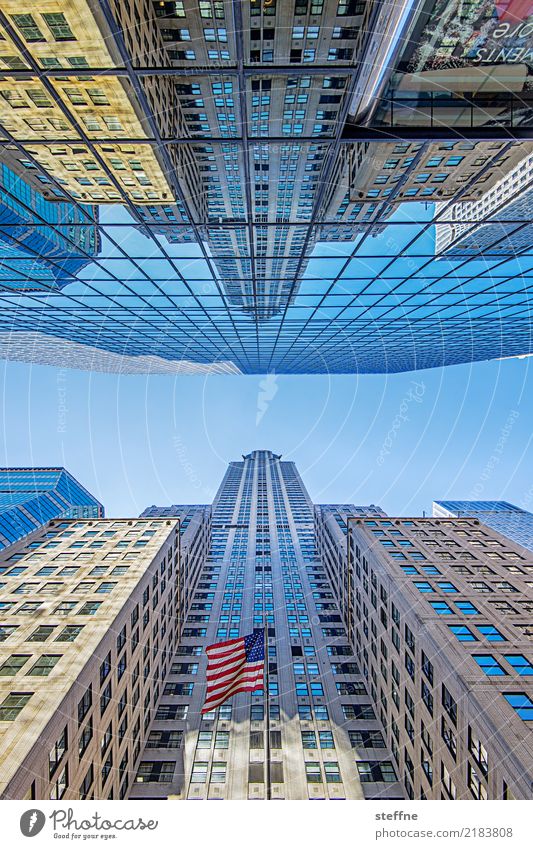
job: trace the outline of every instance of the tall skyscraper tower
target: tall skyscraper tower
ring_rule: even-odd
[[[5,547],[19,540],[55,518],[99,518],[104,516],[104,508],[65,468],[0,468],[0,549]]]
[[[200,714],[205,694],[206,645],[245,634],[266,624],[268,631],[269,695],[272,798],[325,799],[404,798],[384,740],[383,733],[349,645],[330,582],[315,549],[313,505],[294,464],[269,451],[255,451],[230,464],[212,507],[212,529],[210,554],[201,571],[185,622],[180,645],[171,667],[132,794],[134,798],[233,799],[265,799],[265,759],[266,701],[262,693],[237,695],[212,713]],[[157,510],[151,507],[144,515],[156,516]],[[349,505],[352,515],[359,509]]]

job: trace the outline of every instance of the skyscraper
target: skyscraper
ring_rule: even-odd
[[[77,272],[86,266],[99,251],[98,207],[78,206],[61,201],[51,202],[3,163],[0,167],[0,248],[1,252],[0,287],[8,291],[49,291],[75,281]]]
[[[238,695],[212,713],[200,714],[205,692],[206,645],[238,636],[266,624],[268,632],[270,734],[272,798],[299,799],[403,798],[380,725],[341,623],[334,592],[315,548],[313,506],[294,464],[269,451],[255,451],[230,464],[212,506],[211,548],[196,585],[179,646],[156,715],[151,738],[142,758],[132,798],[237,799],[265,799],[265,714],[267,702],[262,693]],[[176,751],[176,739],[182,739],[183,752]],[[151,507],[146,513],[153,515],[158,511]]]
[[[496,184],[484,191],[479,200],[454,203],[443,213],[447,223],[436,223],[436,252],[449,256],[469,257],[482,251],[484,255],[518,255],[531,244],[531,228],[530,221],[533,202],[533,186],[531,178],[531,170],[533,163],[533,154],[529,153],[518,164],[506,171]],[[443,210],[437,205],[437,214]]]
[[[531,799],[532,756],[526,732],[533,721],[531,553],[474,518],[390,518],[376,505],[312,504],[295,465],[270,451],[257,450],[230,464],[212,505],[150,506],[141,519],[54,519],[0,556],[0,733],[7,756],[0,760],[0,794],[7,798],[266,799]],[[201,714],[206,690],[206,646],[266,627],[269,692],[239,693],[213,711]]]
[[[348,549],[337,543],[333,534],[321,534],[329,563],[333,565],[333,586],[340,601],[343,620],[353,641],[357,659],[384,728],[395,766],[410,799],[530,799],[533,764],[528,739],[533,712],[531,640],[532,584],[531,553],[473,518],[428,519],[355,516],[348,518]]]
[[[2,560],[2,625],[0,631],[0,735],[3,753],[0,762],[0,797],[20,799],[125,798],[132,782],[164,677],[179,631],[179,524],[177,520],[92,520],[54,520]]]
[[[446,500],[433,502],[433,516],[438,517],[451,517],[472,516],[478,518],[480,522],[527,549],[533,550],[533,514],[526,510],[515,506],[505,501],[457,501]]]
[[[54,518],[95,518],[104,516],[103,506],[64,468],[13,468],[0,468],[0,549],[10,545],[24,537]]]

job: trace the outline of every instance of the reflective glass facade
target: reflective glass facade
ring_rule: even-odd
[[[505,501],[457,501],[433,501],[433,516],[475,516],[484,524],[526,548],[533,550],[533,513],[515,506]]]
[[[64,468],[1,468],[0,473],[0,549],[13,543],[55,518],[99,518],[104,516],[103,506]]]
[[[3,258],[0,279],[0,355],[7,358],[114,371],[258,373],[377,372],[400,371],[531,352],[528,309],[532,264],[529,240],[523,238],[531,216],[527,201],[505,218],[506,244],[500,245],[499,208],[473,210],[484,223],[497,223],[483,244],[460,257],[444,255],[438,243],[438,228],[457,219],[451,205],[475,203],[528,155],[530,16],[525,4],[476,2],[385,6],[361,0],[293,0],[264,3],[233,3],[228,0],[117,3],[113,0],[42,3],[30,14],[21,14],[16,0],[1,0],[0,23],[6,49],[0,57],[3,82],[0,91],[0,155],[4,168],[0,230]],[[459,127],[461,136],[447,136],[444,127]],[[481,88],[472,77],[480,70],[486,83]],[[459,34],[449,27],[460,16]],[[499,59],[490,58],[501,40]]]

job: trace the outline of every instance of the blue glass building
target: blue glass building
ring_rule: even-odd
[[[484,524],[526,548],[533,550],[533,514],[506,501],[486,501],[446,500],[446,501],[433,501],[433,515],[437,517],[454,516],[472,516],[477,518]]]
[[[67,283],[75,280],[76,274],[84,268],[99,251],[100,239],[97,228],[91,223],[91,219],[97,212],[97,208],[46,199],[30,185],[5,164],[0,164],[0,291],[45,291],[59,289]]]
[[[499,29],[501,19],[518,12],[491,0],[428,0],[415,4],[382,4],[352,0],[217,4],[217,32],[204,22],[215,12],[213,4],[106,2],[107,15],[94,14],[90,36],[113,51],[117,69],[89,67],[90,53],[71,62],[43,18],[34,20],[38,41],[27,41],[22,17],[10,36],[21,52],[0,59],[18,78],[12,92],[0,99],[0,160],[24,181],[13,186],[7,169],[3,177],[10,218],[0,220],[0,356],[34,362],[65,363],[67,346],[75,351],[77,367],[89,367],[100,352],[132,361],[149,371],[157,358],[163,372],[170,365],[183,373],[214,369],[247,374],[378,373],[397,372],[532,353],[531,309],[532,254],[527,206],[515,207],[499,228],[496,208],[483,244],[463,256],[436,256],[436,229],[446,225],[452,205],[475,201],[522,158],[533,106],[530,65],[533,43],[529,24]],[[128,132],[104,94],[85,87],[103,69],[110,88],[142,121]],[[81,53],[86,33],[87,5],[71,2],[61,11]],[[19,82],[40,75],[44,39],[48,50],[40,95]],[[44,114],[45,103],[60,105],[59,121]],[[18,198],[25,181],[40,197]],[[64,70],[82,91],[60,84]],[[31,212],[29,223],[20,225],[21,205]]]
[[[65,468],[0,468],[0,549],[4,548],[36,530],[50,520],[57,518],[100,518],[104,516],[104,508]]]

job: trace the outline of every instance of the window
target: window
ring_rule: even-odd
[[[18,15],[12,15],[11,17],[14,23],[20,31],[25,40],[29,43],[34,42],[45,41],[45,40],[32,15],[28,14],[22,14]]]
[[[345,720],[375,720],[375,712],[370,704],[346,704],[341,706]]]
[[[16,625],[10,626],[4,625],[0,625],[0,642],[6,641],[16,630],[20,626]]]
[[[111,669],[111,652],[109,652],[103,661],[100,666],[100,685],[102,685],[107,677],[110,673]]]
[[[87,747],[93,736],[93,724],[92,717],[90,717],[80,736],[78,749],[80,758],[82,757]]]
[[[80,787],[79,794],[80,799],[87,799],[89,795],[94,779],[94,768],[92,763],[84,778]]]
[[[0,721],[14,721],[18,716],[33,694],[34,693],[23,693],[13,692],[8,695],[0,705]]]
[[[491,655],[473,655],[473,658],[478,665],[487,676],[502,676],[506,674],[505,671],[495,658]]]
[[[316,735],[314,731],[302,731],[302,744],[304,749],[316,749],[317,747]]]
[[[64,730],[49,753],[49,777],[52,777],[62,758],[68,746],[67,727],[65,726]]]
[[[0,676],[4,677],[13,676],[24,666],[31,655],[11,655],[0,667]]]
[[[443,684],[442,687],[442,704],[444,708],[455,726],[457,723],[457,705],[455,701],[447,689]]]
[[[50,799],[55,800],[61,799],[64,795],[67,789],[68,785],[68,766],[67,764],[59,775],[52,787],[50,794]]]
[[[453,583],[445,581],[437,581],[437,585],[443,593],[457,593],[458,591]]]
[[[486,748],[483,745],[473,734],[471,729],[469,726],[468,737],[468,747],[469,751],[473,756],[477,764],[485,777],[488,775],[488,756]]]
[[[60,655],[50,655],[46,654],[41,656],[31,669],[26,674],[30,676],[36,676],[45,677],[49,675],[62,656]]]
[[[489,625],[477,625],[478,629],[481,634],[489,641],[494,642],[505,641],[506,639],[498,630],[495,626]]]
[[[503,657],[520,676],[526,676],[533,675],[533,667],[529,661],[524,656],[519,654],[515,655],[505,654]]]
[[[392,782],[396,781],[396,777],[392,763],[389,761],[360,761],[356,763],[358,770],[360,779],[362,783],[371,782]]]
[[[467,626],[459,625],[448,625],[449,629],[456,637],[459,641],[464,642],[470,642],[477,641],[477,639],[471,630]]]
[[[182,731],[151,731],[148,739],[146,745],[147,748],[179,748],[181,745],[182,735]]]
[[[457,608],[463,613],[467,615],[478,615],[479,611],[471,602],[457,601],[455,603]]]
[[[92,686],[90,686],[85,692],[82,698],[78,704],[78,726],[80,726],[91,707],[92,703]]]
[[[142,761],[139,766],[136,778],[136,783],[170,783],[173,778],[175,766],[175,761]]]
[[[348,731],[350,742],[352,748],[385,748],[385,742],[381,732],[368,730],[370,731]]]
[[[327,749],[331,749],[335,748],[334,742],[333,735],[331,731],[319,731],[319,736],[320,748]]]
[[[433,684],[433,680],[434,674],[433,665],[422,650],[422,669],[430,684]]]
[[[205,783],[207,779],[208,762],[204,761],[194,761],[193,766],[191,778],[191,783]]]
[[[250,717],[251,721],[264,721],[264,706],[261,704],[252,704],[250,710]]]
[[[229,749],[229,732],[225,731],[217,731],[215,738],[215,748],[222,749]]]
[[[211,783],[225,783],[226,779],[226,771],[227,767],[225,762],[215,761],[212,766],[211,775]]]
[[[70,625],[65,627],[55,639],[54,641],[65,642],[73,642],[80,633],[83,630],[84,626],[78,626]]]
[[[468,763],[468,786],[472,793],[475,799],[481,799],[483,800],[487,799],[487,791],[482,782],[477,770],[472,764]]]
[[[339,766],[338,762],[325,762],[324,765],[324,771],[327,783],[341,783],[341,778]]]
[[[68,24],[64,14],[60,13],[43,13],[42,16],[50,30],[56,41],[65,41],[76,40]]]
[[[533,700],[525,693],[503,693],[504,697],[509,704],[517,713],[520,718],[525,721],[533,721]]]
[[[101,605],[101,602],[85,602],[82,606],[78,612],[78,615],[95,615]]]
[[[306,770],[306,777],[308,783],[322,783],[322,777],[319,762],[307,762],[305,766]]]
[[[453,614],[453,610],[451,608],[447,603],[443,602],[430,602],[431,605],[436,613],[440,615],[444,615]]]

